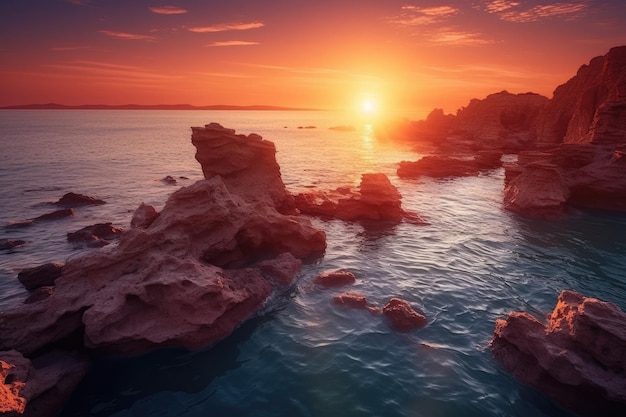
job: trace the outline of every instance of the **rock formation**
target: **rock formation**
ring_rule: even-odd
[[[497,361],[520,381],[541,391],[562,405],[583,416],[618,416],[626,407],[626,315],[616,305],[593,298],[586,298],[574,291],[564,291],[559,295],[557,304],[546,325],[525,312],[511,312],[506,320],[497,320],[493,338],[489,344]]]
[[[344,186],[334,191],[316,191],[301,193],[295,196],[295,205],[301,213],[321,217],[338,219],[346,221],[378,221],[398,223],[404,220],[416,224],[428,224],[419,215],[403,210],[401,203],[401,196],[397,189],[389,180],[387,176],[381,173],[363,174],[358,192]]]
[[[517,163],[506,166],[507,183],[505,187],[504,204],[505,208],[525,214],[543,216],[547,212],[550,217],[563,213],[568,205],[626,211],[626,72],[626,46],[611,49],[607,55],[595,58],[581,68],[575,77],[556,89],[553,97],[538,118],[536,133],[538,144],[544,145],[543,150],[522,152]]]
[[[504,91],[490,95],[483,99],[474,99],[465,107],[457,111],[456,115],[445,115],[442,109],[434,109],[424,121],[405,122],[383,129],[377,129],[377,135],[410,142],[419,145],[429,144],[436,145],[438,152],[472,154],[479,150],[495,150],[516,151],[526,148],[532,143],[533,137],[532,132],[539,113],[548,100],[546,97],[533,93],[513,94]]]
[[[47,353],[32,361],[25,357],[15,350],[0,351],[0,414],[10,416],[39,417],[55,415],[62,407],[65,400],[74,390],[89,369],[89,361],[75,353],[58,351]]]
[[[81,206],[92,205],[101,205],[107,203],[103,200],[81,194],[71,192],[64,195],[56,202],[52,204],[68,208],[73,208]]]
[[[409,331],[416,328],[424,327],[427,323],[426,317],[414,310],[407,301],[399,298],[392,298],[383,308],[382,312],[396,330],[403,331]]]
[[[131,221],[131,227],[146,228],[152,224],[159,214],[153,206],[147,205],[142,202],[138,208],[134,211]]]
[[[339,270],[335,271],[325,271],[316,276],[313,282],[318,285],[326,287],[330,287],[348,285],[355,283],[355,275],[349,271]]]
[[[230,191],[245,198],[263,202],[277,208],[280,213],[289,214],[295,214],[295,209],[292,196],[285,188],[280,175],[280,168],[275,159],[276,150],[273,142],[265,140],[257,134],[239,135],[232,129],[227,129],[216,123],[211,123],[203,127],[192,127],[192,143],[197,149],[195,157],[202,167],[204,177],[208,179],[219,175]]]
[[[12,239],[0,239],[0,250],[8,250],[25,245],[27,243],[26,242],[22,240]]]
[[[58,344],[75,348],[108,352],[133,353],[164,346],[177,346],[191,349],[209,345],[227,336],[244,321],[258,312],[275,290],[291,284],[299,271],[303,261],[321,256],[326,248],[325,234],[313,227],[308,219],[300,216],[281,214],[289,202],[274,156],[274,145],[253,135],[242,138],[229,129],[209,128],[210,134],[204,136],[202,129],[194,131],[194,143],[198,144],[200,156],[209,148],[221,153],[218,166],[225,178],[206,168],[208,179],[179,189],[169,197],[161,213],[150,223],[124,231],[120,236],[119,244],[68,260],[50,286],[39,287],[26,304],[12,310],[0,312],[0,350],[16,350],[35,363],[41,353]],[[248,155],[248,162],[242,167],[240,157]]]
[[[400,162],[397,172],[399,177],[415,177],[426,176],[436,178],[472,176],[478,175],[483,171],[499,168],[503,165],[501,161],[502,151],[479,151],[475,156],[470,159],[463,159],[454,157],[439,155],[424,156],[419,160],[415,162],[404,161]]]
[[[67,238],[68,242],[81,245],[82,244],[92,247],[101,247],[109,244],[111,240],[118,239],[123,231],[121,228],[113,226],[112,223],[100,223],[85,227],[77,231],[68,233]]]
[[[40,287],[49,286],[54,285],[55,280],[61,276],[64,263],[54,262],[44,264],[37,267],[25,269],[19,272],[18,279],[20,282],[27,290],[32,291]]]

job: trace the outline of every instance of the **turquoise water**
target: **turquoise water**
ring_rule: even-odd
[[[36,225],[26,229],[0,229],[0,238],[26,239],[28,244],[11,252],[0,252],[0,308],[17,304],[25,294],[14,278],[19,269],[78,254],[65,240],[65,233],[102,220],[127,227],[133,209],[143,201],[160,207],[175,188],[158,181],[166,175],[178,177],[181,186],[202,178],[199,164],[194,160],[189,127],[216,121],[241,133],[257,132],[276,143],[283,180],[291,191],[312,187],[327,188],[358,183],[361,172],[384,171],[401,191],[405,207],[429,219],[430,226],[401,225],[366,229],[359,225],[313,220],[328,233],[328,249],[323,259],[304,268],[291,290],[272,299],[263,313],[241,326],[230,338],[201,351],[161,350],[133,358],[101,357],[61,415],[67,416],[570,416],[539,393],[516,382],[495,363],[488,348],[495,320],[514,310],[525,310],[541,318],[551,311],[561,290],[569,289],[616,303],[626,310],[626,217],[607,213],[579,213],[559,223],[524,219],[501,209],[503,170],[476,177],[441,180],[400,180],[395,174],[396,162],[420,157],[409,149],[377,141],[366,127],[353,132],[336,132],[327,128],[348,123],[338,114],[326,112],[4,111],[0,112],[0,224],[33,217],[51,210],[37,203],[56,200],[67,191],[80,192],[108,200],[108,205],[78,210],[74,218]],[[428,318],[427,327],[404,334],[392,330],[384,320],[367,312],[333,306],[332,296],[348,290],[364,293],[372,304],[383,305],[392,297],[403,297]],[[354,286],[327,290],[316,289],[310,282],[319,271],[344,267],[358,276]],[[296,129],[313,124],[318,129]]]

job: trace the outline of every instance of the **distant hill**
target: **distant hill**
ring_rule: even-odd
[[[12,109],[39,110],[44,109],[63,110],[270,110],[293,111],[320,110],[312,108],[298,108],[262,105],[239,106],[233,105],[218,105],[196,106],[185,104],[142,105],[133,104],[121,105],[103,105],[99,104],[93,105],[65,105],[54,103],[48,103],[46,104],[37,104],[17,105],[4,107],[0,107],[0,109]]]

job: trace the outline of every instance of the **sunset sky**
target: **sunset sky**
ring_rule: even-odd
[[[414,112],[420,116],[436,106],[452,113],[472,99],[503,90],[515,93],[533,91],[550,97],[555,87],[571,78],[582,64],[618,45],[626,44],[626,3],[622,0],[484,0],[415,1],[411,0],[0,0],[0,106],[34,103],[89,104],[259,104],[330,109],[346,109],[371,96],[383,108]]]

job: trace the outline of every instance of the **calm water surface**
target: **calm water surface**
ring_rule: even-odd
[[[133,210],[142,202],[161,208],[170,193],[203,177],[190,142],[190,128],[214,121],[243,133],[255,132],[275,142],[284,182],[290,190],[356,185],[363,172],[385,172],[401,191],[405,207],[429,219],[431,226],[401,225],[371,229],[336,221],[313,221],[329,235],[325,258],[304,268],[291,292],[271,301],[265,313],[241,326],[232,336],[213,347],[198,351],[160,350],[136,358],[100,358],[64,411],[65,416],[571,416],[540,394],[518,383],[496,365],[487,347],[496,320],[513,310],[525,310],[542,319],[552,309],[560,290],[571,289],[615,303],[626,310],[626,217],[601,213],[582,213],[559,222],[522,219],[501,209],[503,170],[472,178],[401,180],[395,174],[396,162],[420,158],[408,149],[377,141],[365,125],[354,132],[329,131],[329,127],[348,123],[341,115],[325,112],[95,111],[0,111],[0,225],[41,215],[53,209],[40,203],[55,201],[70,190],[107,200],[104,206],[77,209],[75,217],[16,229],[0,227],[0,239],[23,239],[28,245],[0,253],[0,308],[6,309],[22,301],[25,293],[15,278],[20,269],[82,254],[66,242],[66,233],[94,223],[108,221],[127,228]],[[332,296],[349,289],[315,290],[310,282],[317,272],[341,267],[356,273],[357,283],[348,290],[364,293],[373,304],[383,305],[392,297],[403,297],[430,320],[425,328],[406,333],[394,332],[384,321],[363,311],[338,308],[331,304]],[[165,185],[159,180],[169,174],[178,178],[178,186]],[[311,124],[318,129],[297,129]]]

